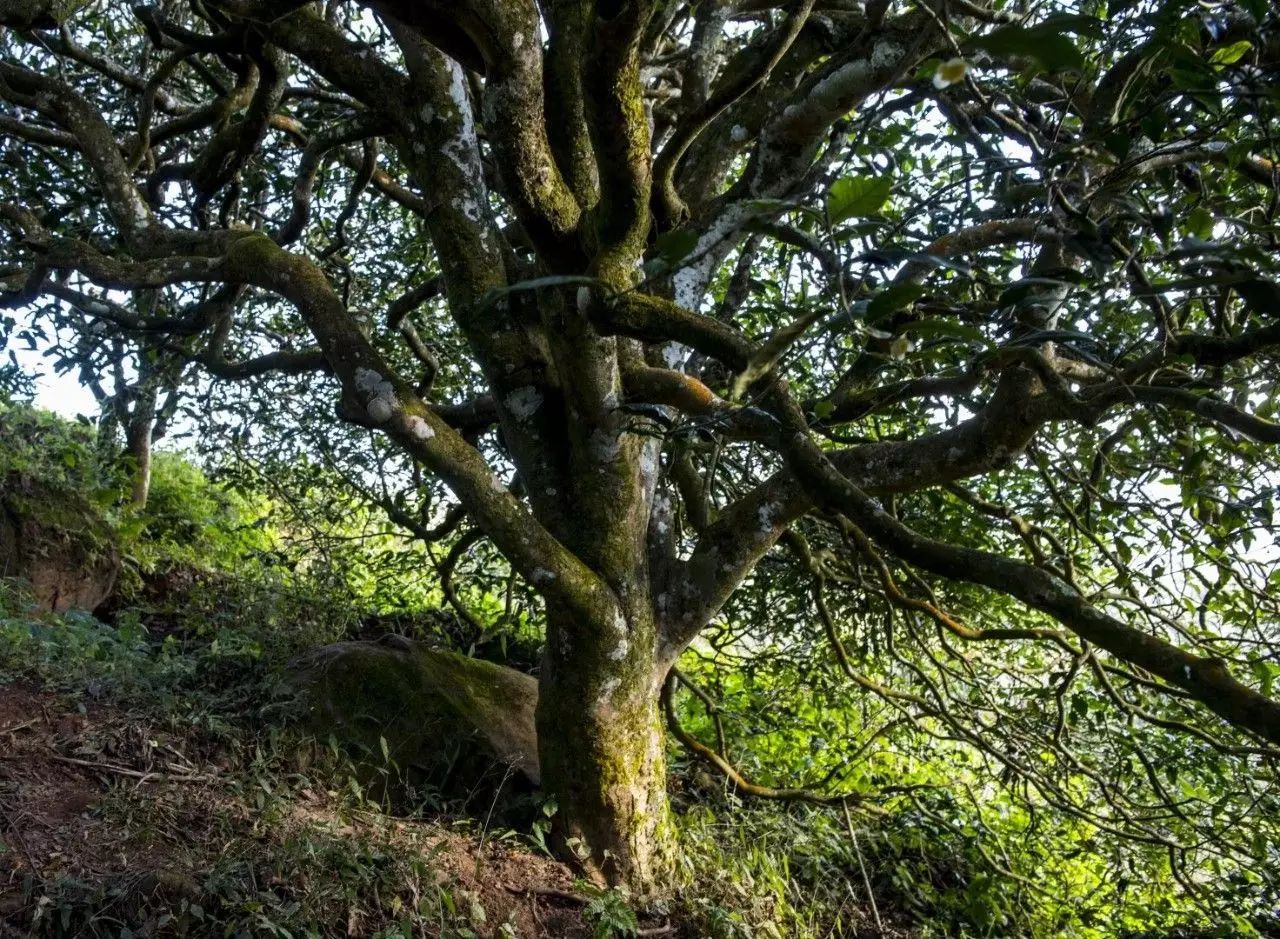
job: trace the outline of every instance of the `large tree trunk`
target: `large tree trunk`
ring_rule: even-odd
[[[135,414],[126,431],[126,446],[128,455],[132,458],[131,504],[139,509],[145,507],[149,497],[152,467],[152,412],[141,416]]]
[[[122,397],[122,401],[128,402],[123,409],[123,420],[126,448],[126,455],[130,458],[131,488],[131,504],[140,509],[146,506],[151,485],[153,444],[156,438],[159,392],[159,382],[153,366],[144,360],[140,380]]]
[[[551,615],[539,689],[537,724],[543,788],[557,801],[556,834],[561,846],[579,860],[590,878],[612,885],[626,885],[639,897],[660,892],[667,883],[672,859],[673,837],[667,800],[664,737],[659,708],[659,679],[654,670],[652,624],[599,624],[585,634],[579,629],[577,642],[568,641],[570,625]]]

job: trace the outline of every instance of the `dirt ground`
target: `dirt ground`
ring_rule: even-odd
[[[506,936],[499,927],[508,922],[520,937],[591,937],[569,868],[498,839],[480,839],[474,832],[451,830],[446,824],[392,819],[380,813],[337,812],[330,793],[292,793],[286,813],[268,825],[215,752],[205,752],[196,737],[181,739],[105,706],[89,706],[22,684],[0,685],[0,939],[28,934],[34,922],[47,924],[56,911],[37,908],[51,903],[45,884],[76,883],[106,900],[111,917],[122,923],[141,916],[133,935],[171,935],[164,916],[198,900],[202,875],[230,851],[255,850],[268,857],[281,833],[302,826],[338,839],[376,837],[387,849],[424,852],[436,877],[455,895],[481,904],[488,926],[475,928],[477,936]],[[353,901],[344,923],[334,925],[328,936],[371,935],[369,911]],[[642,922],[644,935],[677,936],[676,930],[659,918]],[[299,868],[290,889],[306,891],[309,877],[326,874]]]

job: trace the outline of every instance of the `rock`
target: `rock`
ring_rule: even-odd
[[[21,579],[29,583],[39,606],[59,612],[74,608],[93,610],[110,596],[122,566],[112,531],[97,509],[86,501],[70,498],[67,494],[46,489],[39,481],[20,473],[9,473],[0,482],[0,577]]]
[[[512,767],[532,785],[540,783],[534,715],[537,701],[537,680],[507,667],[434,648],[395,635],[376,642],[339,642],[310,652],[290,663],[291,687],[302,707],[304,723],[321,743],[331,736],[365,769],[381,773],[389,760],[404,778],[403,783],[463,791],[496,770],[504,780]]]

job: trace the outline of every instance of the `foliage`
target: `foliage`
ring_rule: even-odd
[[[845,773],[841,785],[874,799],[885,778],[932,788],[855,810],[856,843],[839,811],[802,805],[752,806],[694,763],[676,762],[682,840],[679,913],[710,937],[853,935],[870,927],[866,885],[888,921],[917,928],[923,935],[1158,936],[1196,920],[1197,911],[1171,881],[1162,851],[1100,840],[1099,832],[1042,804],[1031,812],[1015,786],[975,776],[963,759],[928,750],[913,758],[901,739]],[[327,786],[365,806],[337,768],[314,764],[296,775],[292,743],[276,734],[275,688],[279,669],[296,652],[339,636],[349,622],[337,597],[281,569],[249,563],[235,550],[245,518],[227,506],[261,504],[255,492],[228,497],[174,457],[160,463],[146,532],[169,532],[151,547],[162,570],[190,563],[220,575],[188,583],[166,604],[120,610],[111,626],[83,612],[34,615],[21,591],[10,585],[0,595],[0,679],[21,677],[93,702],[125,706],[171,729],[207,734],[242,760],[240,785],[264,818],[287,819],[303,790]],[[354,903],[385,918],[386,928],[411,935],[414,923],[472,928],[472,901],[447,891],[418,889],[417,911],[396,913],[395,900],[413,883],[434,882],[431,855],[315,829],[288,829],[265,856],[247,851],[224,854],[197,885],[159,895],[173,928],[297,932]],[[825,773],[839,752],[794,725],[850,734],[848,709],[835,694],[813,694],[815,674],[778,660],[768,670],[734,669],[715,679],[731,747],[744,771],[812,776]],[[95,911],[135,896],[128,884],[63,883],[45,885],[39,907],[50,932],[103,929]],[[623,893],[578,885],[589,898],[583,913],[600,936],[633,934],[636,915]],[[681,721],[705,738],[714,737],[714,725],[698,701],[682,697]],[[164,824],[127,800],[119,808],[123,827]],[[1222,905],[1248,909],[1247,883],[1218,885]],[[292,883],[286,874],[304,868],[317,872],[308,884]],[[1230,934],[1247,935],[1256,927],[1246,919],[1233,919]],[[281,546],[287,539],[271,527],[254,530]],[[690,680],[701,677],[697,658],[689,657]]]
[[[616,889],[602,889],[587,882],[579,881],[575,886],[590,898],[582,914],[594,930],[595,939],[622,939],[636,935],[639,925],[635,912],[628,903],[626,895],[623,891]]]
[[[214,483],[186,457],[173,453],[158,453],[155,458],[150,495],[144,511],[136,514],[126,538],[134,549],[134,559],[141,574],[154,575],[162,572],[162,568],[192,567],[229,571],[278,563],[280,536],[266,525],[272,509],[270,502],[261,496],[251,500]]]
[[[179,781],[182,791],[210,801],[198,807],[200,832],[186,833],[168,800],[129,780],[95,809],[121,843],[143,846],[156,837],[173,852],[167,870],[142,869],[100,879],[28,878],[18,906],[0,915],[40,936],[122,936],[125,929],[153,929],[185,935],[271,936],[328,935],[339,921],[366,935],[442,935],[464,939],[486,933],[486,911],[478,896],[446,878],[437,858],[449,829],[428,824],[407,831],[357,781],[357,772],[335,751],[301,738],[279,696],[280,673],[294,653],[335,638],[327,597],[320,591],[288,593],[274,572],[243,569],[189,587],[181,609],[124,608],[109,625],[82,611],[36,612],[19,585],[0,581],[0,685],[16,679],[71,696],[94,715],[93,734],[111,735],[103,710],[127,714],[123,740],[184,750],[204,765],[206,792]],[[101,762],[128,761],[119,744]],[[206,533],[214,546],[235,532]],[[422,811],[434,817],[435,808],[427,793]]]
[[[606,3],[459,2],[284,3],[224,0],[131,8],[93,2],[28,23],[7,12],[0,44],[2,302],[26,308],[30,325],[11,338],[50,346],[89,383],[154,361],[200,368],[186,413],[201,452],[243,504],[185,502],[152,529],[159,555],[183,553],[195,520],[248,514],[200,552],[248,567],[272,555],[264,593],[234,599],[276,625],[296,612],[275,584],[294,582],[395,615],[448,603],[457,646],[509,641],[539,673],[552,820],[613,881],[651,888],[666,854],[660,691],[666,687],[679,740],[744,795],[813,806],[768,815],[799,844],[786,812],[808,812],[833,834],[814,855],[949,930],[1033,932],[1265,927],[1277,904],[1280,839],[1280,546],[1274,517],[1280,471],[1276,117],[1280,20],[1263,0],[833,4]],[[742,847],[787,928],[819,930],[789,895],[797,868],[760,859]],[[840,833],[839,801],[884,807],[890,818]],[[851,874],[855,832],[889,873]],[[219,633],[239,611],[191,605]],[[269,513],[278,542],[250,530]],[[162,569],[140,546],[139,569]]]
[[[98,451],[96,429],[81,423],[67,421],[51,413],[22,404],[0,404],[0,439],[5,442],[0,448],[0,479],[24,477],[38,481],[41,489],[50,494],[50,504],[38,507],[47,521],[57,515],[58,501],[67,500],[78,506],[91,506],[102,513],[111,513],[117,501],[121,480],[109,462],[102,459]]]
[[[691,763],[680,766],[696,786],[687,796],[685,876],[702,884],[697,900],[706,923],[721,923],[714,935],[743,936],[752,919],[776,924],[782,935],[852,935],[866,926],[865,888],[870,887],[881,910],[906,918],[927,936],[1021,935],[1050,937],[1173,936],[1202,929],[1227,935],[1264,935],[1273,927],[1275,896],[1257,880],[1239,872],[1199,886],[1194,896],[1185,892],[1163,846],[1112,838],[1088,819],[1028,793],[1025,780],[973,764],[964,746],[915,748],[917,736],[885,730],[872,720],[873,736],[858,730],[855,707],[815,683],[818,673],[774,661],[768,670],[722,671],[716,681],[718,718],[738,767],[753,778],[836,779],[851,800],[856,836],[838,808],[757,804]],[[716,739],[716,721],[690,696],[681,709],[681,721],[707,741]],[[1275,812],[1268,806],[1242,840],[1269,856]],[[1220,767],[1210,760],[1200,780],[1223,804]],[[837,740],[875,741],[851,761]],[[1196,777],[1198,767],[1184,755],[1178,764],[1184,783]],[[1203,905],[1226,912],[1215,921],[1205,918]],[[885,798],[889,782],[906,792]],[[806,661],[793,649],[800,668]],[[1084,791],[1085,779],[1071,785]]]

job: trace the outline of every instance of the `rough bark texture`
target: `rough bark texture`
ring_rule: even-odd
[[[131,503],[137,508],[144,508],[149,498],[152,470],[152,422],[149,415],[145,421],[135,421],[127,428],[126,439],[126,450],[132,460],[131,471]]]
[[[556,831],[560,840],[590,875],[611,883],[629,883],[643,892],[661,889],[670,874],[673,846],[666,787],[666,764],[652,649],[645,647],[645,635],[652,637],[654,631],[624,627],[620,622],[596,631],[602,641],[574,644],[563,621],[553,620],[542,668],[537,719],[545,788],[557,801]]]

